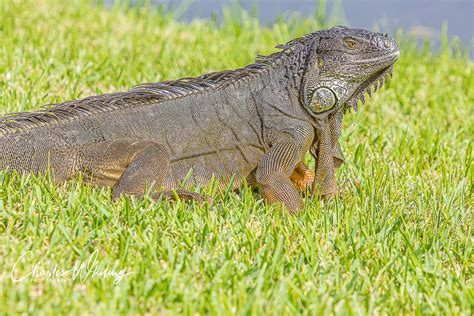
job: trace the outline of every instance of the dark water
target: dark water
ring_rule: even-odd
[[[461,41],[463,47],[470,49],[471,59],[474,55],[474,0],[359,0],[341,0],[337,16],[338,22],[354,27],[386,32],[391,32],[400,27],[419,39],[428,37],[435,47],[439,46],[443,24],[446,22],[448,38],[458,37]],[[249,12],[256,11],[261,23],[270,23],[278,17],[288,17],[293,15],[311,17],[316,12],[319,0],[241,0],[237,2],[232,0],[151,0],[152,4],[161,5],[167,10],[178,12],[178,18],[182,20],[187,21],[198,18],[205,19],[215,17],[219,20],[222,16],[222,7],[234,7],[236,3]],[[328,14],[334,9],[335,1],[326,1]],[[110,4],[116,0],[104,0]],[[140,0],[130,1],[139,4]]]

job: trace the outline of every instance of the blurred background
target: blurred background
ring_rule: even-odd
[[[444,31],[449,39],[458,38],[462,42],[462,46],[470,49],[470,57],[473,58],[474,39],[474,0],[337,0],[333,1],[311,0],[191,0],[129,0],[130,5],[139,6],[145,3],[161,8],[164,12],[172,14],[180,21],[189,21],[195,19],[212,19],[220,23],[226,11],[244,11],[253,16],[257,17],[263,25],[269,24],[280,19],[289,20],[301,17],[313,17],[323,19],[329,24],[343,24],[354,27],[386,32],[393,32],[397,29],[403,29],[407,35],[413,36],[419,44],[424,40],[429,40],[435,50],[439,48]],[[105,0],[106,5],[113,5],[117,0]]]

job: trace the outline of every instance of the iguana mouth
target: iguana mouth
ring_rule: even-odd
[[[399,54],[398,52],[395,54],[388,55],[390,64],[370,76],[359,86],[346,103],[346,108],[352,106],[357,112],[357,106],[358,100],[365,104],[365,94],[366,92],[370,98],[373,92],[377,91],[377,89],[381,87],[392,77],[393,71],[393,65],[398,58]]]

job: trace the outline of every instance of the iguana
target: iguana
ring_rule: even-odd
[[[338,143],[343,115],[352,106],[356,111],[358,100],[365,102],[364,93],[370,94],[387,80],[399,55],[397,44],[385,34],[338,26],[330,29],[317,31],[275,47],[281,50],[267,56],[258,56],[254,63],[239,69],[209,73],[198,77],[138,85],[128,91],[88,97],[45,107],[36,111],[11,114],[0,118],[0,170],[13,170],[23,173],[39,173],[50,170],[54,181],[65,181],[82,172],[86,180],[98,185],[113,187],[112,196],[116,198],[123,194],[141,196],[150,185],[157,194],[166,194],[180,188],[181,181],[187,177],[192,184],[203,185],[214,179],[219,179],[221,185],[227,185],[232,177],[234,188],[239,187],[244,180],[258,186],[265,201],[269,203],[278,202],[293,213],[301,207],[302,199],[297,189],[303,189],[314,174],[301,162],[304,155],[310,150],[316,160],[313,187],[318,187],[322,196],[336,193],[335,170],[344,161]],[[180,189],[178,196],[197,198],[195,193]]]

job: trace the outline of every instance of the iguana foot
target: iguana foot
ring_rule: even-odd
[[[331,200],[339,196],[339,190],[337,189],[334,191],[329,193],[323,194],[320,195],[321,198],[325,200]]]
[[[340,195],[340,191],[338,187],[334,186],[330,188],[321,188],[320,186],[316,185],[312,187],[312,195],[321,198],[325,200],[329,200],[334,198]]]
[[[180,190],[182,189],[178,190],[169,190],[157,192],[151,196],[155,199],[169,199],[174,201],[178,200],[182,200],[187,202],[190,201],[195,201],[199,203],[203,203],[207,201],[207,202],[212,203],[212,198],[211,198],[207,196],[200,195],[197,193],[192,191],[184,190]]]
[[[309,169],[303,162],[299,162],[296,166],[290,177],[290,179],[297,190],[304,191],[306,190],[308,186],[312,184],[314,180],[314,171]]]
[[[260,184],[260,191],[266,202],[270,204],[277,203],[284,207],[291,213],[295,213],[304,206],[303,201],[298,192],[294,187],[292,183],[288,178],[276,175],[272,175],[269,179],[268,184]]]
[[[149,195],[153,200],[157,201],[164,200],[168,200],[175,201],[182,200],[186,202],[195,201],[200,204],[207,202],[213,205],[213,200],[210,196],[200,195],[198,193],[186,190],[167,190],[165,191],[161,191],[152,193]],[[136,199],[144,198],[144,194],[127,194],[125,196],[131,199],[135,198]],[[122,196],[113,196],[113,199],[117,199]]]

